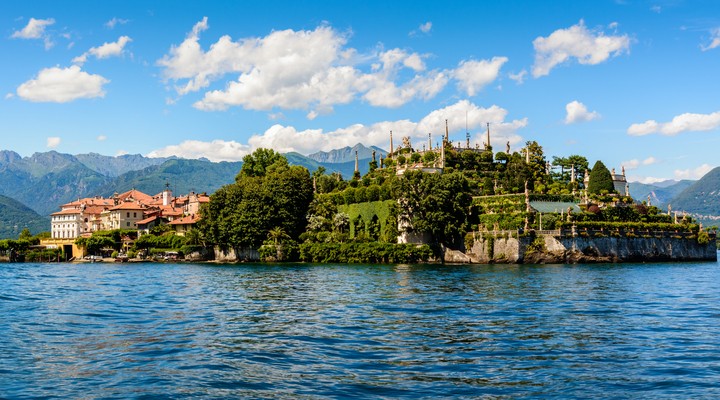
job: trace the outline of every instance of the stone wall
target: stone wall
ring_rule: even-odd
[[[255,249],[245,248],[234,249],[234,248],[223,250],[218,247],[216,247],[214,251],[215,255],[215,261],[222,262],[230,262],[253,261],[260,261],[260,256],[259,251]]]
[[[477,237],[467,254],[470,262],[477,263],[581,263],[604,262],[643,262],[666,261],[717,261],[716,241],[713,237],[708,244],[701,245],[695,239],[677,238],[639,238],[617,237],[586,238],[582,237],[555,237],[551,235],[540,235],[536,238],[542,243],[540,250],[532,249],[539,247],[534,236],[525,236],[518,238],[490,237]]]

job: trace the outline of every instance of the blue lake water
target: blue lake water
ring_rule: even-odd
[[[0,264],[0,398],[429,398],[452,397],[523,398],[535,397],[586,398],[720,398],[720,266],[716,263],[514,266],[229,265],[149,264]]]

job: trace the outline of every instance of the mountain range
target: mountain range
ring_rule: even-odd
[[[12,151],[0,150],[0,194],[27,206],[35,212],[20,219],[13,217],[13,226],[37,228],[36,220],[59,210],[60,205],[80,198],[98,195],[107,197],[116,192],[120,193],[134,188],[149,194],[160,193],[168,183],[173,192],[183,194],[191,191],[212,193],[222,186],[233,182],[243,162],[212,162],[205,159],[151,158],[140,155],[104,156],[96,153],[72,155],[52,151],[36,153],[28,157],[23,157]],[[366,173],[374,149],[378,157],[385,156],[386,152],[378,148],[369,148],[357,143],[357,146],[326,152],[314,153],[312,158],[295,152],[285,154],[290,164],[303,166],[312,172],[323,166],[328,173],[337,172],[347,178],[352,176],[355,166],[355,151],[358,152],[360,173]],[[46,217],[43,224],[48,225]],[[7,234],[15,235],[13,230]],[[12,215],[21,215],[13,211]],[[2,226],[7,225],[1,220]]]
[[[140,155],[104,156],[96,153],[72,155],[50,151],[23,157],[13,151],[1,150],[0,155],[0,194],[4,208],[0,208],[0,238],[17,236],[16,230],[28,226],[34,234],[48,228],[48,215],[58,210],[60,205],[80,198],[98,195],[106,197],[135,188],[149,194],[160,193],[168,184],[174,193],[183,194],[191,191],[212,193],[222,186],[232,182],[242,166],[242,162],[212,162],[205,159],[151,158]],[[651,203],[664,209],[671,203],[674,210],[685,210],[696,216],[701,214],[703,223],[719,224],[711,216],[720,215],[720,167],[711,171],[699,181],[666,181],[653,184],[630,183],[631,195],[637,200],[646,200],[649,195]],[[359,158],[358,166],[362,174],[367,172],[373,151],[378,159],[387,156],[387,152],[377,147],[368,147],[358,144],[352,147],[314,153],[307,156],[293,152],[285,154],[290,164],[303,166],[312,172],[323,166],[327,173],[339,172],[345,178],[351,177],[354,171],[356,150]],[[2,230],[12,225],[13,230]]]

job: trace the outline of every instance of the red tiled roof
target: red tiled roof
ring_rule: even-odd
[[[178,219],[176,219],[170,222],[169,225],[187,225],[194,224],[198,222],[200,218],[196,215],[189,215]]]
[[[50,214],[51,216],[54,215],[77,215],[81,214],[81,210],[79,209],[64,209],[66,210],[61,210],[61,211]]]
[[[123,210],[142,210],[146,207],[145,206],[134,202],[128,202],[123,202],[118,205],[111,208],[110,207],[110,211]]]

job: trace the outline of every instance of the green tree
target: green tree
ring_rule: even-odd
[[[430,174],[419,171],[406,171],[402,178],[397,180],[395,188],[396,197],[400,198],[401,211],[409,220],[414,230],[431,234],[433,241],[447,245],[452,245],[462,238],[466,230],[466,216],[472,199],[469,193],[469,184],[467,180],[461,173],[457,172],[446,174]]]
[[[604,190],[608,193],[615,193],[612,176],[610,172],[602,162],[599,159],[594,165],[590,173],[588,187],[587,189],[589,194],[602,194]]]
[[[234,247],[259,247],[266,238],[268,231],[274,228],[282,228],[293,240],[303,232],[307,222],[306,217],[313,194],[312,181],[306,168],[299,166],[289,166],[285,157],[270,150],[259,149],[246,158],[241,171],[238,175],[234,184],[227,185],[218,190],[201,210],[202,219],[197,227],[209,243],[225,248]],[[248,161],[254,165],[246,171]],[[268,159],[274,161],[268,165]]]
[[[33,236],[28,228],[24,228],[19,235],[18,240],[27,240],[27,241],[31,240]]]
[[[240,172],[236,178],[236,182],[241,176],[248,177],[257,177],[264,176],[268,167],[279,162],[287,165],[287,158],[271,149],[259,148],[251,154],[247,155],[243,158],[243,164]]]

